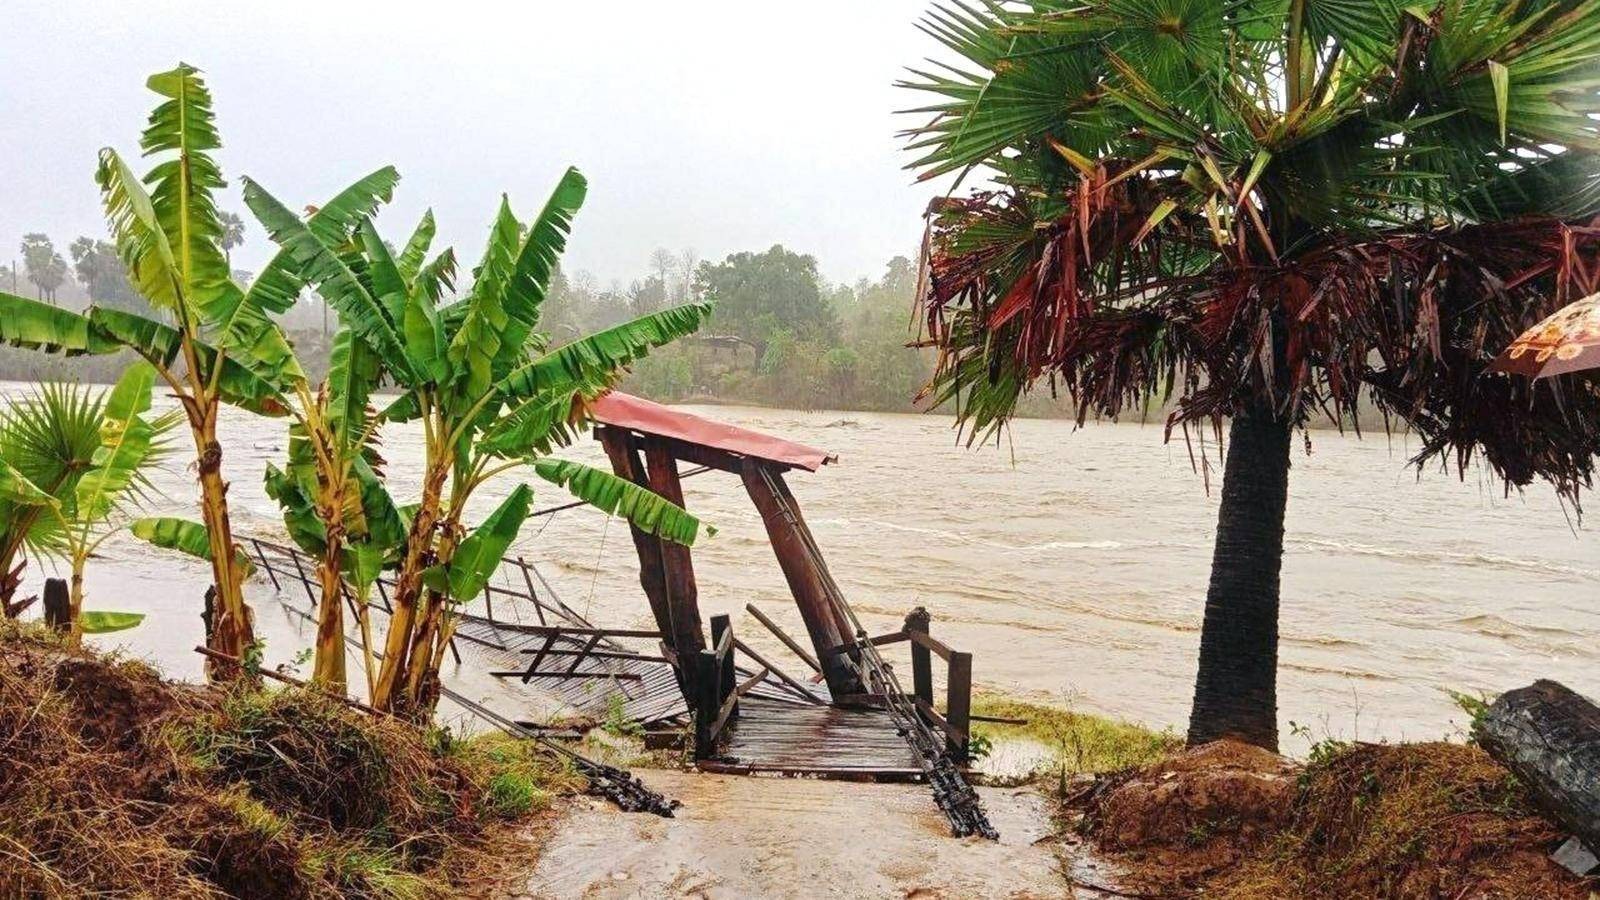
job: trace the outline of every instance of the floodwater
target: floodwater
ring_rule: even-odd
[[[931,610],[935,636],[972,654],[979,687],[1181,730],[1187,718],[1215,519],[1216,482],[1209,491],[1180,435],[1167,445],[1158,426],[1018,421],[1004,446],[966,450],[943,417],[716,407],[693,411],[820,446],[839,455],[839,464],[788,477],[839,583],[870,630],[889,631],[917,604]],[[1445,691],[1501,691],[1544,676],[1600,696],[1600,533],[1576,529],[1547,486],[1507,497],[1480,472],[1418,474],[1405,463],[1412,449],[1404,437],[1358,439],[1321,431],[1294,456],[1283,589],[1280,719],[1305,725],[1312,737],[1419,739],[1455,734],[1465,721]],[[685,481],[688,506],[719,530],[694,548],[702,611],[733,613],[735,630],[775,661],[793,660],[743,609],[753,602],[793,634],[804,635],[759,520],[736,478],[710,471]],[[208,573],[204,567],[123,538],[108,543],[88,574],[88,607],[149,612],[144,626],[100,640],[152,658],[175,676],[198,677],[199,601]],[[530,521],[515,550],[541,566],[566,602],[599,623],[622,627],[650,625],[626,525],[584,507]],[[229,410],[222,430],[237,534],[278,537],[283,527],[260,485],[265,464],[285,457],[284,425]],[[272,585],[258,577],[249,588],[271,663],[289,662],[310,639],[301,622],[278,605]],[[195,516],[186,445],[156,476],[155,512]],[[384,451],[397,495],[418,482],[420,431],[400,427],[384,433]],[[456,687],[501,706],[517,698],[479,673],[450,673]],[[480,515],[516,484],[511,472],[476,499]],[[567,495],[535,479],[538,508],[563,503]],[[599,446],[586,438],[566,455],[603,465]]]

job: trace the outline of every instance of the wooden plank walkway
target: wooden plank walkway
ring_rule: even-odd
[[[741,700],[739,717],[730,725],[727,739],[715,760],[702,760],[697,764],[703,770],[739,774],[761,773],[885,781],[921,780],[923,773],[915,755],[884,709],[807,705],[801,706],[753,696]]]

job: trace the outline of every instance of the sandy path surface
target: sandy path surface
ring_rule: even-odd
[[[1028,789],[983,789],[984,804],[1003,838],[998,844],[978,839],[953,840],[926,787],[647,771],[639,773],[648,784],[684,802],[675,819],[623,813],[601,802],[581,798],[558,824],[527,887],[527,896],[542,898],[882,898],[1052,898],[1068,895],[1055,854],[1048,843],[1035,843],[1049,832],[1045,800]]]

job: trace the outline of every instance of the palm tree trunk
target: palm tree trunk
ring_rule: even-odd
[[[1292,426],[1269,409],[1256,408],[1235,417],[1231,423],[1211,575],[1202,627],[1200,660],[1188,735],[1190,746],[1225,737],[1277,750],[1276,681],[1281,570]]]
[[[214,410],[211,415],[195,433],[199,462],[198,466],[202,497],[202,517],[207,530],[216,591],[216,607],[207,644],[215,651],[243,660],[254,643],[252,616],[242,597],[242,575],[236,557],[227,498],[228,487],[221,475],[222,449],[215,436]],[[208,668],[213,679],[228,680],[238,674],[237,666],[212,663]]]

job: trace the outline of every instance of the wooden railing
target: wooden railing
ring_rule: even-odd
[[[970,653],[954,650],[929,634],[930,616],[924,608],[919,607],[907,614],[903,630],[869,638],[870,644],[880,647],[901,642],[909,642],[912,667],[912,694],[916,707],[923,717],[945,733],[948,751],[959,759],[967,760],[971,735],[972,657]],[[940,711],[934,704],[932,659],[936,655],[947,665],[944,710]]]
[[[733,656],[736,640],[733,635],[729,615],[717,615],[710,618],[712,648],[700,651],[694,658],[695,672],[693,682],[697,694],[694,712],[696,757],[704,759],[715,756],[717,745],[724,735],[730,722],[738,717],[739,699],[762,682],[770,672],[765,666],[741,683],[737,679],[738,674]]]

